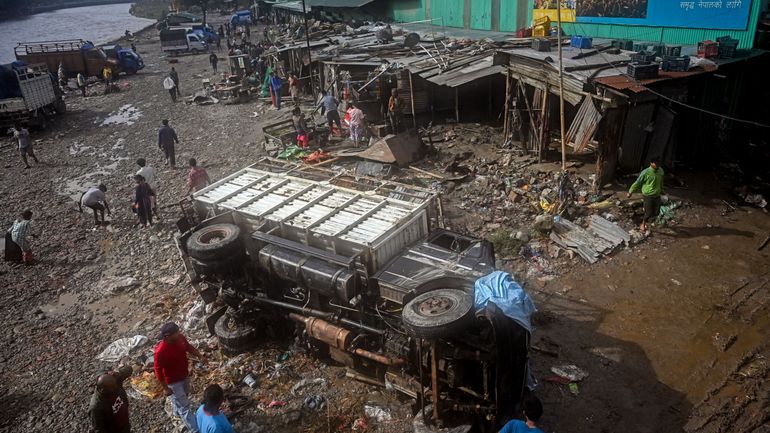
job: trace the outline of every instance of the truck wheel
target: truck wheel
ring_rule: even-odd
[[[231,254],[223,259],[203,261],[199,259],[193,258],[190,259],[193,267],[198,274],[204,274],[208,275],[219,274],[229,274],[238,267],[242,265],[245,258],[245,256],[236,254],[234,255]]]
[[[463,328],[468,320],[472,317],[473,307],[473,299],[472,295],[462,290],[454,289],[437,289],[417,296],[406,304],[402,312],[402,320],[410,335],[420,338],[435,339],[450,336]]]
[[[243,253],[240,238],[240,231],[239,227],[233,224],[222,223],[224,224],[215,224],[204,227],[193,233],[187,242],[187,246],[188,254],[193,258],[205,263],[214,262],[233,256],[239,256]]]
[[[258,339],[259,335],[257,329],[251,325],[238,323],[230,314],[224,313],[216,322],[214,328],[215,334],[218,338],[221,350],[226,354],[231,355],[235,355],[247,351],[254,346]]]
[[[192,55],[196,55],[198,54],[198,50],[194,48],[191,51]]]

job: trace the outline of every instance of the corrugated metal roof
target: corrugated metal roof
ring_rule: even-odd
[[[310,5],[320,7],[348,8],[355,8],[363,6],[369,4],[374,0],[309,0],[306,2]]]
[[[276,3],[272,7],[276,9],[281,9],[288,10],[296,12],[303,12],[303,7],[301,1],[294,1],[290,2]],[[310,13],[310,7],[306,5],[306,11]]]
[[[666,80],[688,77],[716,70],[716,68],[712,68],[708,70],[700,69],[693,70],[686,72],[672,72],[660,71],[657,78],[638,80],[632,78],[626,75],[616,75],[600,77],[595,79],[596,82],[618,90],[629,90],[635,93],[638,93],[646,90],[645,85]]]
[[[604,239],[616,246],[620,245],[622,243],[630,242],[630,234],[621,228],[616,224],[598,215],[591,215],[589,218],[588,227],[588,231],[595,235]]]
[[[659,71],[659,76],[655,78],[643,80],[636,80],[626,75],[621,74],[613,68],[611,69],[616,75],[601,76],[594,79],[595,82],[599,83],[618,90],[629,90],[635,93],[644,92],[646,85],[666,80],[684,78],[692,76],[716,71],[721,66],[745,60],[763,55],[767,55],[767,51],[754,49],[750,51],[745,55],[728,59],[713,59],[713,62],[704,63],[696,68],[691,69],[686,72]],[[618,67],[621,71],[625,71],[625,67]]]

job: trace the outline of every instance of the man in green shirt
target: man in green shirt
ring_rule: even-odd
[[[660,210],[661,200],[661,195],[663,188],[663,181],[664,173],[663,169],[659,167],[659,162],[657,158],[650,159],[650,166],[642,171],[637,179],[631,186],[627,196],[630,198],[633,192],[641,188],[644,200],[644,217],[640,226],[641,231],[646,231],[646,222],[650,219],[658,216]]]

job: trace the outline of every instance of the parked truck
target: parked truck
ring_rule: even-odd
[[[50,71],[57,71],[60,64],[64,66],[67,76],[71,78],[76,76],[79,72],[87,76],[100,77],[105,66],[111,67],[114,76],[121,72],[132,73],[140,69],[139,64],[141,58],[136,55],[125,55],[115,59],[109,58],[104,50],[85,40],[58,40],[60,41],[21,42],[15,48],[15,54],[17,59],[29,64],[40,63],[46,64]]]
[[[206,321],[212,334],[217,335],[221,349],[232,354],[242,352],[270,336],[297,336],[310,351],[345,365],[370,382],[389,386],[425,405],[431,402],[433,416],[444,420],[473,418],[491,428],[512,416],[522,395],[528,371],[529,332],[490,303],[485,309],[474,309],[474,281],[494,271],[494,250],[490,242],[435,227],[440,209],[436,192],[413,186],[361,177],[265,158],[201,190],[181,204],[184,216],[177,222],[180,232],[176,240],[187,270],[205,302],[220,306]]]
[[[143,69],[145,65],[141,56],[129,48],[122,47],[121,45],[116,44],[114,45],[106,45],[101,47],[109,59],[115,60],[120,65],[120,69],[128,75],[132,75]]]
[[[192,33],[198,35],[200,39],[207,42],[207,45],[210,42],[215,44],[219,39],[219,37],[216,32],[207,27],[200,24],[187,23],[177,26],[170,26],[167,30],[185,30],[188,34]]]
[[[235,12],[230,18],[230,24],[233,26],[237,26],[242,25],[244,26],[253,24],[253,19],[250,10],[240,10]]]
[[[188,33],[187,30],[183,29],[171,29],[161,30],[160,34],[161,50],[171,55],[179,55],[185,53],[190,53],[194,55],[201,53],[207,52],[209,48],[203,38],[197,34],[193,33]]]
[[[20,62],[15,62],[7,65],[0,65],[0,129],[4,130],[16,124],[44,127],[49,119],[55,114],[64,112],[66,107],[59,89],[49,71],[45,65],[27,65]]]

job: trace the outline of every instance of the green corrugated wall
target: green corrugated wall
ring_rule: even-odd
[[[437,26],[442,24],[449,27],[464,27],[464,0],[430,0],[430,19],[437,20],[432,23]]]
[[[604,38],[625,39],[640,41],[649,41],[680,45],[694,45],[703,40],[714,40],[718,37],[728,35],[739,40],[739,48],[749,48],[753,47],[760,7],[760,0],[753,0],[749,20],[748,29],[744,31],[712,29],[699,29],[664,27],[660,27],[582,23],[563,23],[565,33],[572,35],[581,35]]]
[[[472,29],[487,30],[491,30],[492,26],[492,0],[471,0],[470,5],[470,26]]]
[[[761,0],[753,0],[749,21],[749,28],[745,31],[710,29],[699,29],[582,23],[564,23],[565,32],[572,35],[578,34],[595,37],[655,41],[662,41],[669,44],[693,45],[700,41],[708,39],[714,40],[720,36],[728,35],[739,40],[739,48],[749,48],[753,46],[757,23],[761,8]],[[464,27],[465,0],[385,0],[392,11],[392,17],[397,21],[404,22],[443,18],[443,25],[450,27]],[[532,17],[533,0],[500,0],[499,19],[499,31],[512,32],[519,28],[531,25]],[[492,0],[469,0],[471,13],[468,22],[472,29],[490,29],[494,27],[492,12]],[[438,20],[433,23],[440,26],[442,21]]]
[[[517,23],[520,16],[519,11],[519,2],[514,0],[501,0],[500,7],[499,27],[500,31],[509,31],[513,32],[519,28],[526,26],[526,23]]]
[[[428,0],[399,0],[395,1],[387,1],[386,3],[392,18],[398,22],[409,22],[425,20],[426,16],[425,3]]]

